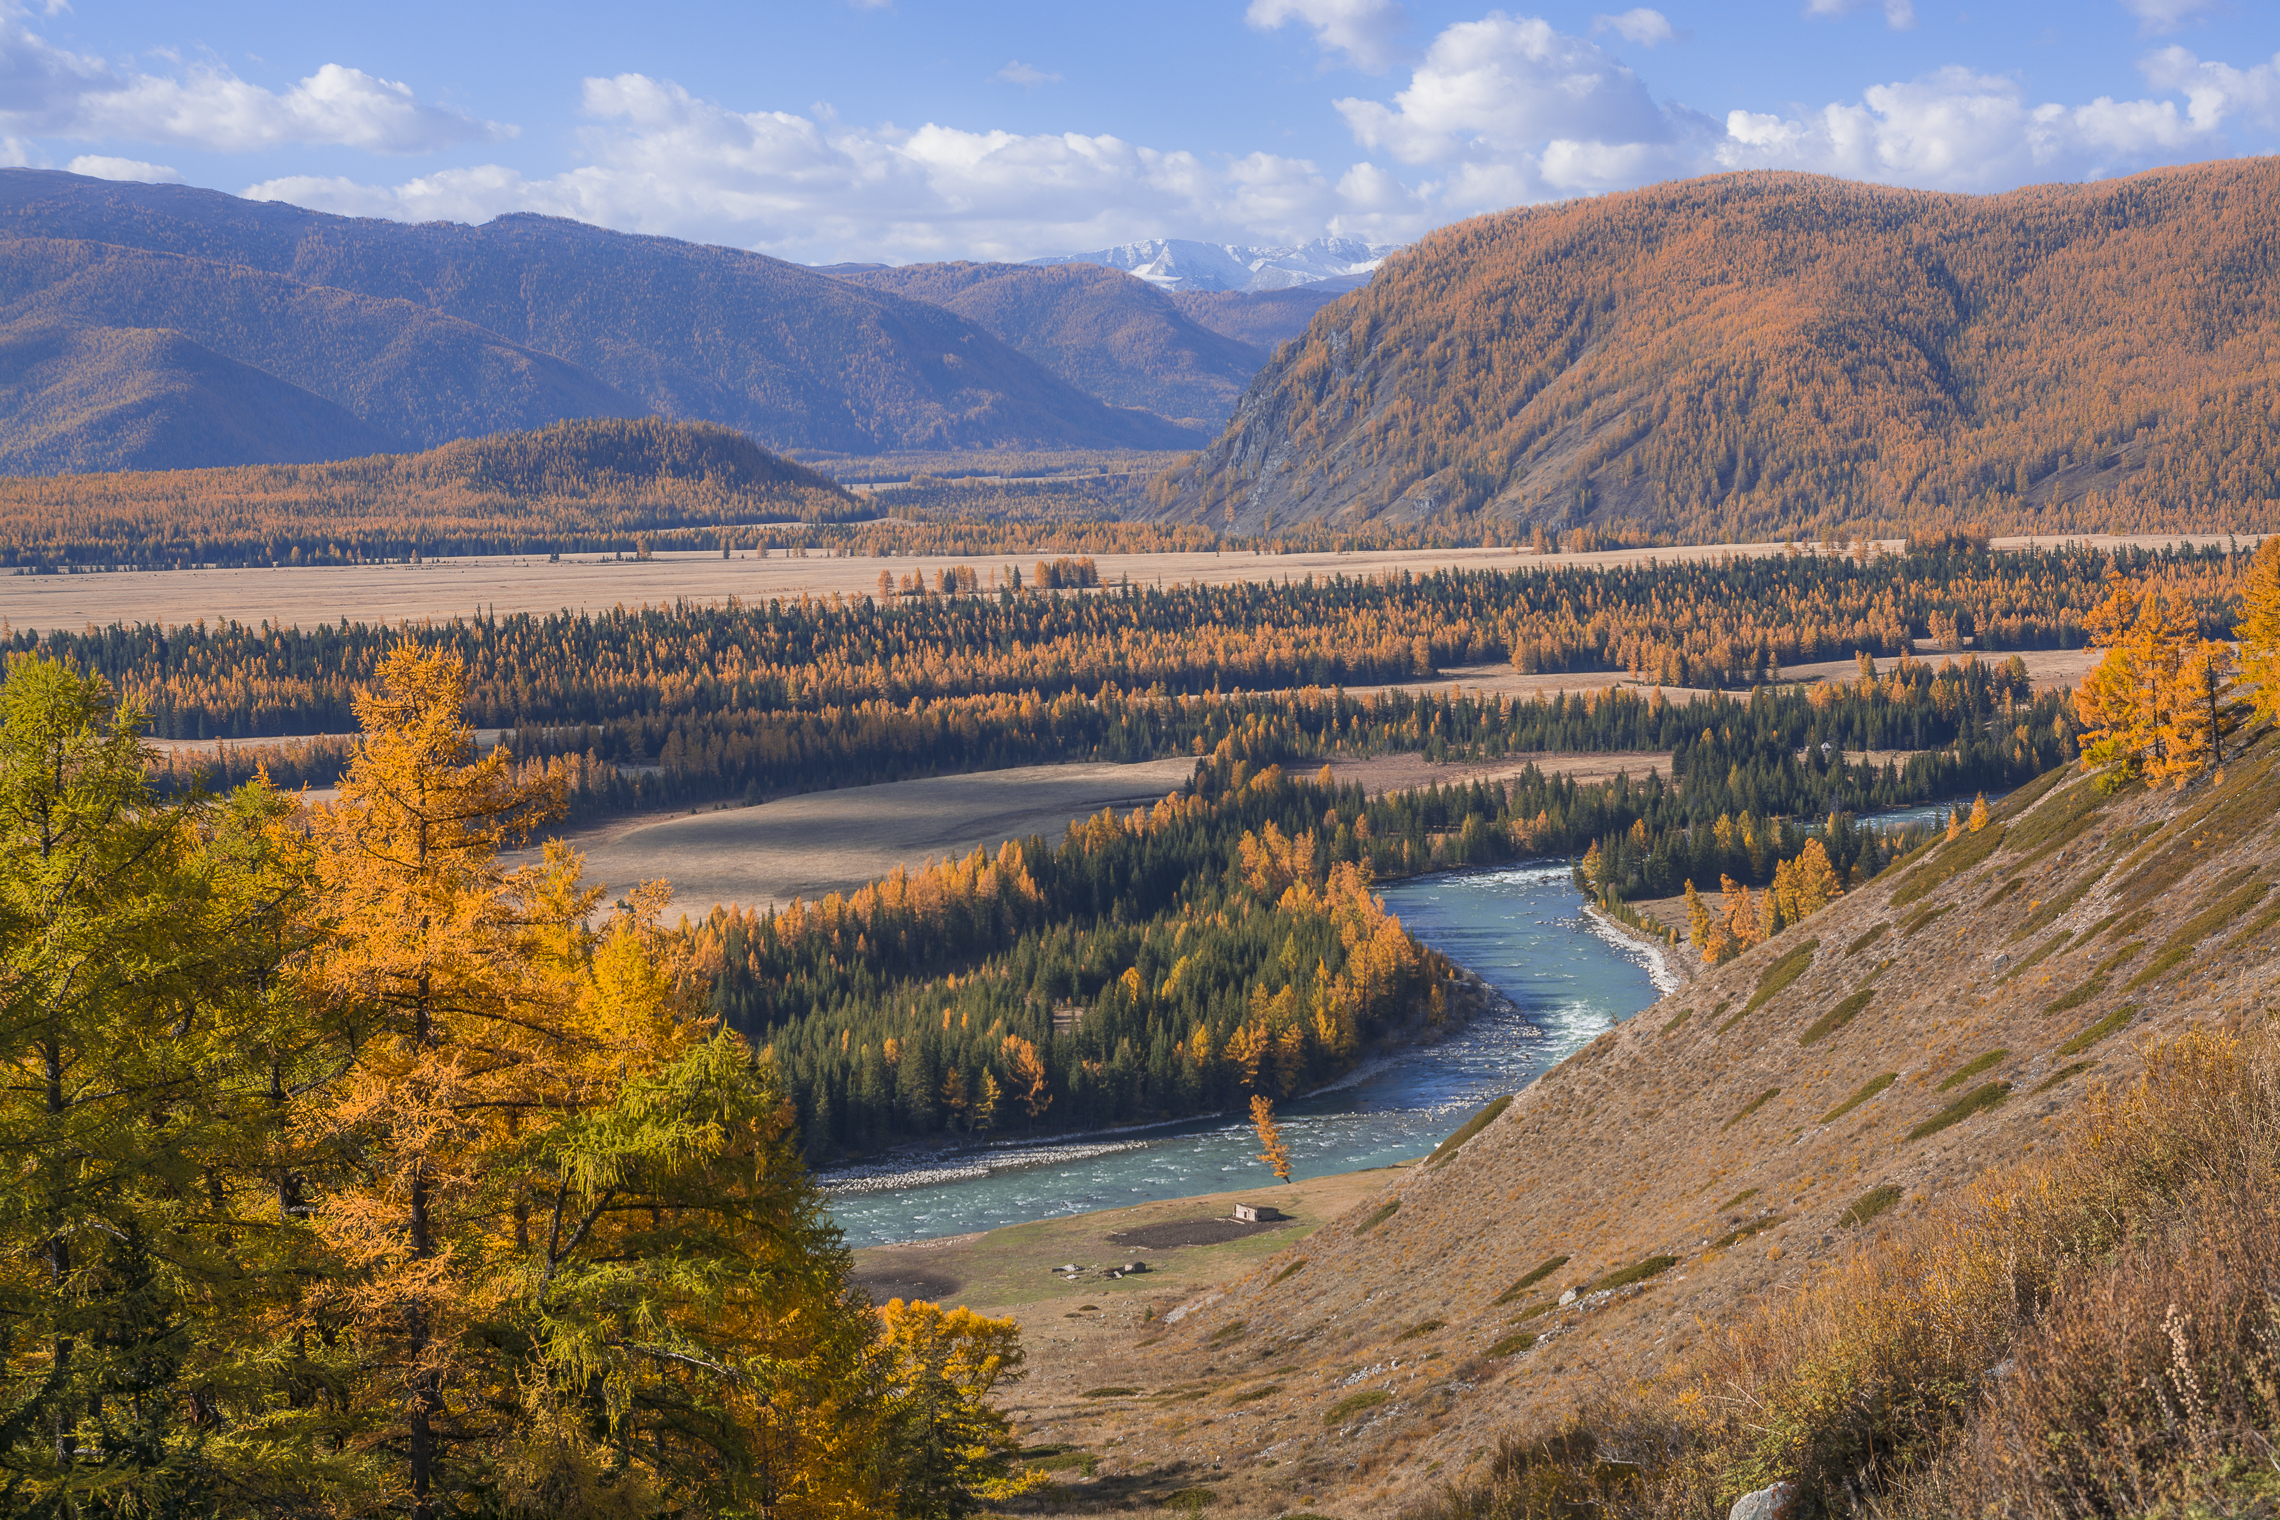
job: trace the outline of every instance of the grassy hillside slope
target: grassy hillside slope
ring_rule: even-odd
[[[118,273],[60,314],[76,321],[132,326],[110,308],[124,302],[225,319],[244,340],[285,354],[303,345],[268,335],[267,308],[209,282],[195,298],[173,295],[163,254],[231,270],[262,301],[355,310],[362,321],[392,312],[398,333],[386,357],[412,371],[405,386],[386,373],[367,379],[362,354],[318,348],[302,361],[324,370],[318,394],[361,385],[400,410],[446,410],[430,393],[481,395],[497,379],[432,341],[431,328],[480,329],[484,343],[543,356],[616,399],[511,422],[486,416],[441,433],[391,425],[410,444],[576,415],[658,413],[734,426],[769,445],[849,452],[1018,446],[1175,448],[1194,445],[1196,435],[1148,414],[1108,406],[1062,381],[975,324],[934,306],[856,287],[760,254],[616,232],[556,218],[512,214],[482,226],[346,218],[181,186],[114,183],[47,171],[0,170],[0,237],[110,245]],[[270,364],[225,346],[218,350],[268,369]],[[84,306],[98,294],[107,304],[99,315]]]
[[[1267,355],[1262,348],[1208,329],[1189,318],[1174,299],[1133,275],[1092,265],[1035,266],[960,262],[847,272],[837,276],[852,283],[942,307],[973,321],[1069,382],[1114,405],[1143,408],[1167,418],[1214,429],[1224,422]]]
[[[326,563],[437,554],[633,548],[641,530],[863,516],[867,509],[829,478],[774,455],[727,428],[650,419],[567,421],[543,429],[461,440],[418,454],[377,454],[347,461],[0,479],[0,564]]]
[[[1170,1483],[1239,1473],[1218,1513],[1274,1514],[1308,1505],[1341,1514],[1382,1513],[1483,1466],[1514,1429],[1557,1430],[1580,1407],[1664,1372],[1879,1237],[1963,1196],[1974,1177],[2044,1146],[2092,1085],[2133,1077],[2148,1039],[2260,1017],[2279,975],[2280,851],[2268,799],[2280,777],[2280,749],[2268,733],[2248,760],[2184,792],[2132,788],[2110,798],[2072,767],[2018,793],[1983,831],[1943,843],[1609,1032],[1531,1086],[1483,1125],[1244,1278],[1174,1306],[1122,1378],[1146,1393],[1086,1433],[1121,1471],[1155,1467]],[[1028,1420],[1060,1423],[1084,1405],[1045,1379],[1029,1395]]]
[[[1691,542],[1980,521],[2004,531],[2242,529],[2280,525],[2280,264],[2280,159],[2262,157],[1981,197],[1941,195],[1790,174],[1741,173],[1479,218],[1438,231],[1396,257],[1264,370],[1225,433],[1193,466],[1158,482],[1167,514],[1255,531],[1267,523],[1463,520],[1471,514],[1551,526],[1624,524]]]

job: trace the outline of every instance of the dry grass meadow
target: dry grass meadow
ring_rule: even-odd
[[[955,858],[1039,833],[1057,845],[1069,824],[1109,808],[1122,812],[1151,805],[1187,781],[1195,761],[1179,757],[1128,764],[1092,763],[1038,766],[954,775],[804,794],[753,806],[620,820],[565,836],[586,857],[589,876],[618,898],[646,880],[671,882],[673,910],[698,918],[718,904],[760,909],[848,890],[931,859]],[[1611,778],[1619,769],[1641,778],[1651,768],[1668,774],[1669,754],[1535,754],[1491,762],[1433,764],[1417,753],[1377,756],[1332,764],[1333,774],[1378,794],[1428,785],[1517,775],[1528,765],[1583,780]]]
[[[340,621],[394,624],[493,612],[593,611],[690,601],[874,594],[882,569],[900,575],[969,564],[985,574],[1015,565],[1026,575],[1037,554],[968,557],[792,558],[780,551],[770,557],[722,560],[714,553],[661,554],[646,562],[577,555],[558,564],[532,556],[502,556],[363,566],[220,569],[0,578],[0,619],[18,629],[72,629],[121,621],[179,625],[220,618],[303,627]],[[1540,562],[1531,552],[1507,547],[1270,555],[1245,552],[1095,555],[1104,582],[1225,584],[1447,568],[1508,568]],[[1548,562],[1562,566],[1596,566],[1786,553],[1782,543],[1753,543],[1562,555]],[[2223,544],[2225,536],[2087,536],[2080,540],[2095,545]],[[1998,548],[2030,547],[2038,540],[1997,539]]]
[[[1182,757],[1137,763],[1052,765],[937,777],[799,795],[749,807],[626,820],[567,836],[586,855],[589,877],[620,897],[642,882],[663,879],[672,883],[674,909],[698,918],[716,904],[757,910],[849,889],[929,859],[954,858],[1040,832],[1057,843],[1070,823],[1109,807],[1121,811],[1152,805],[1187,780],[1195,761]]]

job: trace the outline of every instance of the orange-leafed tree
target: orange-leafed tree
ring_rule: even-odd
[[[1053,1099],[1049,1074],[1043,1059],[1031,1041],[1008,1034],[1002,1043],[1001,1054],[1008,1068],[1010,1091],[1026,1111],[1032,1131],[1036,1122],[1051,1106]]]
[[[1710,910],[1704,902],[1690,877],[1685,883],[1684,898],[1687,914],[1689,943],[1698,951],[1704,950],[1707,944],[1712,920]]]
[[[857,1513],[880,1494],[875,1472],[881,1408],[866,1360],[873,1333],[847,1284],[848,1260],[799,1159],[793,1110],[740,1039],[704,1019],[684,941],[657,928],[663,890],[647,888],[597,932],[578,856],[551,842],[541,864],[508,870],[499,847],[552,809],[550,791],[516,785],[501,752],[478,758],[461,715],[463,675],[455,659],[399,648],[357,708],[365,731],[336,801],[310,811],[315,893],[325,937],[307,958],[308,987],[357,1051],[353,1066],[300,1105],[300,1130],[357,1161],[316,1206],[316,1227],[338,1264],[310,1307],[353,1339],[363,1359],[343,1427],[364,1449],[397,1455],[380,1496],[416,1518],[485,1508],[573,1517],[685,1510],[793,1516]]]
[[[2247,718],[2247,705],[2238,697],[2240,658],[2232,645],[2221,641],[2195,639],[2184,648],[2173,677],[2157,762],[2147,767],[2150,779],[2171,780],[2180,787],[2195,777],[2221,766],[2230,752],[2228,746]]]
[[[2280,537],[2272,537],[2261,543],[2240,586],[2241,614],[2237,627],[2240,640],[2241,675],[2250,687],[2249,699],[2256,713],[2266,721],[2280,723]]]
[[[1278,1128],[1274,1121],[1272,1100],[1261,1094],[1254,1094],[1250,1101],[1252,1123],[1262,1148],[1258,1158],[1271,1169],[1278,1180],[1287,1185],[1291,1182],[1292,1170],[1290,1154],[1280,1137]]]
[[[1819,911],[1842,894],[1842,886],[1820,839],[1808,839],[1796,857],[1777,866],[1774,885],[1767,896],[1775,900],[1779,921],[1784,925],[1797,923]]]
[[[359,1057],[339,1082],[302,1105],[303,1130],[360,1156],[359,1173],[318,1205],[317,1227],[342,1264],[324,1311],[354,1327],[371,1371],[358,1400],[359,1436],[402,1455],[399,1499],[416,1520],[447,1512],[484,1476],[477,1456],[510,1428],[513,1384],[479,1352],[483,1326],[501,1311],[498,1222],[515,1208],[510,1185],[491,1162],[524,1116],[544,1113],[569,1075],[559,1039],[569,981],[561,955],[574,919],[593,906],[558,853],[541,869],[510,872],[497,860],[500,847],[554,811],[552,788],[517,786],[503,749],[478,759],[463,715],[465,674],[458,660],[399,646],[354,708],[364,732],[335,800],[310,810],[316,889],[325,939],[307,964],[313,997],[338,1019]]]
[[[893,1492],[893,1515],[959,1518],[976,1512],[982,1501],[1009,1498],[1043,1485],[1047,1475],[1032,1469],[1018,1475],[1011,1471],[1018,1444],[1006,1419],[988,1401],[996,1388],[1023,1375],[1025,1355],[1019,1343],[1019,1326],[1013,1319],[991,1319],[965,1308],[946,1310],[934,1303],[893,1299],[878,1312],[878,1337],[870,1360],[882,1382],[887,1440],[883,1446],[886,1486]]]
[[[2108,598],[2085,619],[2085,628],[2108,653],[2075,690],[2076,710],[2085,727],[2083,752],[2092,765],[2116,767],[2116,776],[2171,775],[2172,725],[2182,696],[2180,674],[2188,653],[2199,644],[2196,619],[2182,599],[2154,584],[2140,588],[2117,574],[2110,575]]]

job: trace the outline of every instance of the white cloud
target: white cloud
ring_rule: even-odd
[[[2177,29],[2190,19],[2218,8],[2218,0],[2121,0],[2123,7],[2138,17],[2144,30],[2151,32],[2169,32]]]
[[[1015,58],[1009,61],[992,77],[997,81],[1031,87],[1045,83],[1061,82],[1061,74],[1041,71]]]
[[[1882,11],[1888,26],[1895,30],[1910,30],[1916,26],[1917,20],[1911,0],[1874,0]],[[1873,0],[1807,0],[1806,14],[1816,16],[1839,17],[1864,8]]]
[[[2229,116],[2240,114],[2266,125],[2280,125],[2280,52],[2268,61],[2245,70],[2220,63],[2202,61],[2187,49],[2175,45],[2159,50],[2140,61],[2139,67],[2154,87],[2183,94],[2188,102],[2188,116],[2200,131],[2213,131]]]
[[[855,128],[785,112],[736,112],[667,82],[631,74],[585,81],[586,166],[536,180],[502,166],[450,169],[386,187],[339,178],[292,177],[256,184],[242,193],[356,215],[482,221],[506,211],[533,210],[627,230],[725,242],[787,257],[1012,258],[1110,245],[1176,230],[1185,237],[1303,242],[1350,212],[1360,224],[1392,226],[1401,208],[1378,185],[1353,203],[1310,162],[1263,153],[1217,160],[1136,145],[1112,136],[971,131],[943,126]],[[1424,223],[1413,215],[1399,235],[1412,236]]]
[[[1559,32],[1540,19],[1493,14],[1481,20],[1456,24],[1442,31],[1393,103],[1348,98],[1335,102],[1359,143],[1412,165],[1452,165],[1439,195],[1449,209],[1473,209],[1618,187],[1678,172],[1687,164],[1680,143],[1693,127],[1656,103],[1638,76],[1595,43]]]
[[[1676,39],[1676,33],[1666,16],[1658,10],[1639,6],[1619,14],[1594,16],[1592,27],[1593,32],[1611,31],[1637,46],[1650,47]]]
[[[81,155],[72,159],[66,167],[71,173],[109,180],[160,183],[183,183],[183,176],[172,167],[131,159],[100,155]]]
[[[2224,150],[2220,130],[2236,114],[2269,121],[2280,106],[2280,59],[2245,70],[2205,62],[2174,46],[2140,62],[2153,86],[2185,96],[2185,110],[2174,100],[2098,98],[2086,104],[2031,103],[2017,80],[1956,67],[1866,90],[1859,104],[1837,103],[1798,117],[1731,111],[1726,139],[1716,150],[1716,162],[1727,168],[1793,168],[1943,190],[1992,192],[2037,179],[2092,177]]]
[[[179,143],[213,151],[243,151],[293,143],[352,147],[382,153],[420,153],[471,141],[497,141],[514,135],[515,129],[417,100],[410,88],[343,65],[327,64],[283,92],[272,91],[213,65],[191,64],[173,74],[123,73],[103,61],[55,47],[20,21],[21,9],[0,7],[0,134],[45,138]]]
[[[274,178],[243,192],[350,214],[479,222],[508,211],[537,211],[610,227],[748,247],[792,259],[1020,258],[1169,235],[1250,243],[1300,242],[1326,233],[1396,243],[1458,216],[1728,168],[1796,169],[1943,190],[1990,191],[2038,180],[2089,177],[2230,152],[2225,131],[2243,120],[2280,121],[2280,57],[2241,68],[2168,45],[2142,58],[2148,98],[2062,103],[2032,100],[2018,79],[1956,67],[1882,84],[1816,109],[1731,113],[1720,123],[1654,98],[1641,78],[1597,42],[1561,33],[1542,20],[1495,13],[1443,29],[1386,98],[1335,101],[1366,156],[1343,170],[1271,153],[1208,155],[1150,147],[1113,136],[847,124],[831,112],[739,111],[640,73],[585,81],[580,166],[540,177],[500,164],[455,168],[387,184],[359,178]],[[13,150],[0,120],[0,158]]]
[[[1403,54],[1397,36],[1409,22],[1405,10],[1394,0],[1252,0],[1245,16],[1248,25],[1261,30],[1273,30],[1295,20],[1311,28],[1320,47],[1344,54],[1355,66],[1371,72],[1383,71]]]

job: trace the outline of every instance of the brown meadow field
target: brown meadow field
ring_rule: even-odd
[[[1036,555],[983,557],[794,558],[779,552],[767,558],[720,559],[715,553],[660,554],[647,562],[576,555],[556,563],[534,556],[499,556],[389,564],[0,577],[0,619],[19,629],[72,629],[115,622],[179,625],[220,618],[290,627],[339,621],[393,624],[497,612],[597,611],[686,599],[703,602],[875,594],[881,571],[926,574],[968,563],[985,578],[1013,566],[1027,578]],[[1095,555],[1104,583],[1246,583],[1293,578],[1515,567],[1538,559],[1529,550],[1501,547],[1271,554],[1244,552]],[[1611,551],[1551,557],[1562,566],[1600,566],[1784,553],[1780,542]],[[2096,546],[2225,543],[2224,536],[2089,536],[2079,540]],[[2031,548],[2037,539],[1996,539],[1997,548]]]

